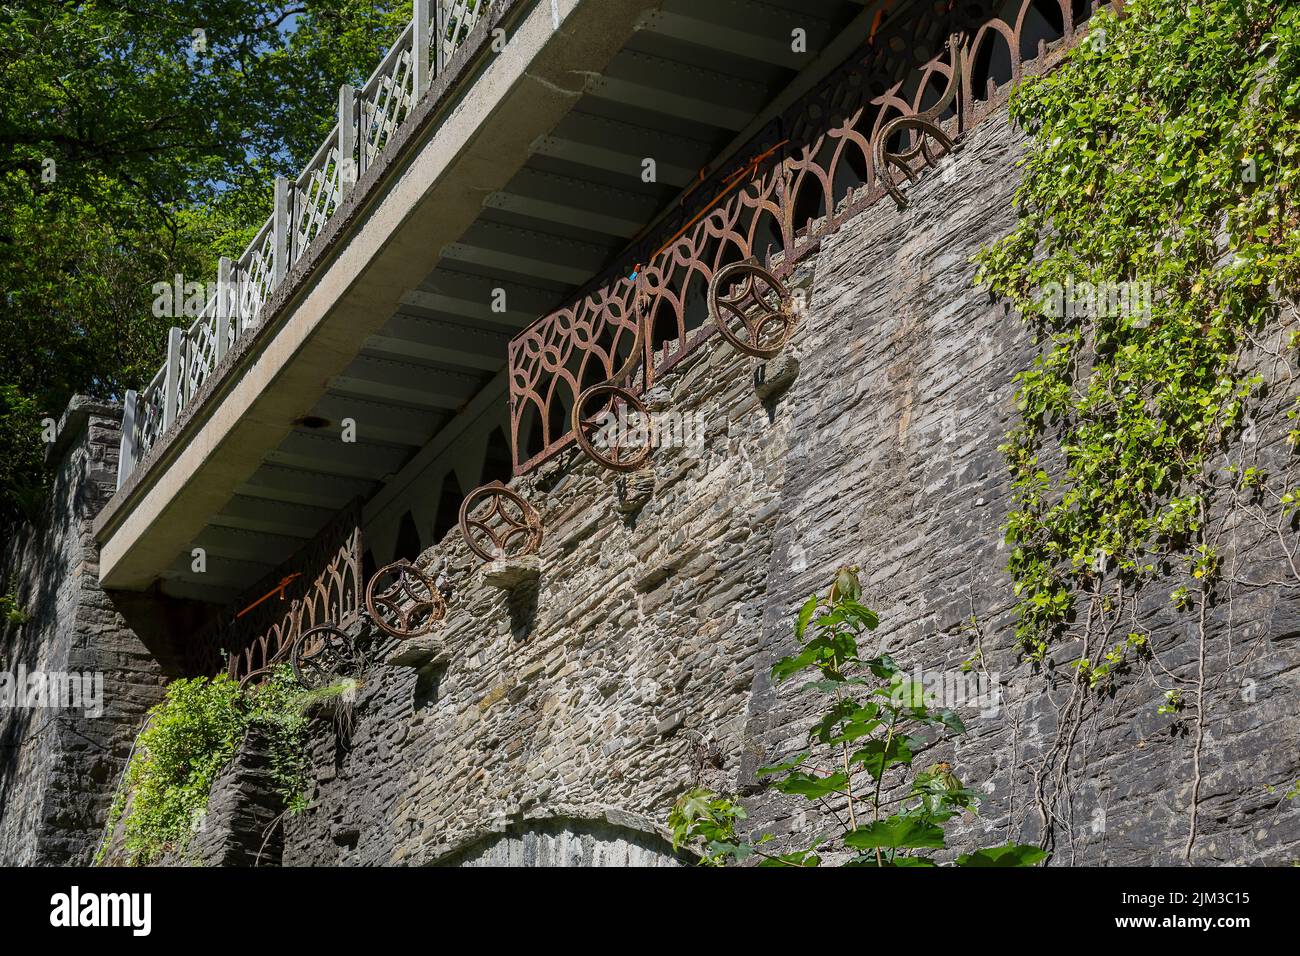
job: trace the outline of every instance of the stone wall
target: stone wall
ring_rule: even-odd
[[[1081,691],[1070,664],[1077,656],[1097,656],[1125,634],[1077,628],[1042,671],[1018,660],[1013,637],[1013,595],[1002,537],[1011,491],[998,445],[1015,420],[1013,377],[1035,354],[1019,319],[972,285],[971,254],[1009,229],[1023,136],[1000,117],[985,123],[912,192],[905,212],[884,201],[848,223],[802,262],[794,279],[809,305],[791,348],[800,372],[787,391],[760,398],[755,362],[714,339],[663,380],[649,398],[654,407],[702,416],[703,446],[656,450],[651,498],[571,451],[513,485],[543,513],[539,581],[503,588],[453,533],[418,558],[448,583],[450,611],[425,656],[415,660],[410,645],[369,634],[371,665],[348,709],[313,725],[314,800],[311,809],[268,829],[279,808],[267,799],[256,746],[250,745],[220,779],[189,861],[215,864],[676,865],[664,825],[675,796],[695,785],[744,794],[753,833],[774,833],[783,848],[829,827],[816,805],[764,791],[755,770],[802,749],[819,700],[767,678],[771,663],[791,650],[794,610],[843,563],[861,567],[867,602],[881,614],[880,640],[905,668],[957,674],[965,667],[997,684],[1001,706],[960,708],[968,733],[926,749],[917,762],[951,761],[963,781],[983,794],[981,814],[954,827],[953,849],[1046,838],[1058,863],[1286,863],[1300,856],[1300,802],[1284,795],[1300,777],[1300,633],[1294,527],[1274,528],[1227,492],[1216,497],[1215,532],[1234,584],[1204,620],[1171,609],[1165,584],[1137,595],[1123,630],[1141,629],[1155,653],[1101,691]],[[117,443],[115,411],[83,404],[64,422],[59,479],[45,523],[6,543],[2,572],[14,573],[33,622],[5,636],[5,668],[103,671],[106,717],[17,708],[0,714],[0,862],[85,862],[93,851],[125,754],[175,655],[195,619],[148,597],[110,599],[98,590],[89,520],[111,491]],[[1249,356],[1273,387],[1253,414],[1257,435],[1234,452],[1283,479],[1292,467],[1284,414],[1296,396],[1288,369],[1264,350]],[[1178,715],[1156,713],[1173,686],[1191,703]]]
[[[145,710],[161,697],[162,671],[159,648],[148,649],[135,635],[98,584],[97,547],[91,535],[91,520],[115,490],[121,409],[76,398],[59,424],[57,440],[49,454],[59,467],[40,522],[20,529],[0,550],[0,591],[14,592],[30,619],[26,624],[6,628],[0,650],[0,670],[16,681],[19,673],[101,675],[103,682],[103,712],[94,717],[84,708],[0,706],[0,865],[89,863],[100,837],[108,805]]]
[[[315,752],[318,786],[315,807],[286,826],[284,862],[294,864],[425,864],[511,858],[509,836],[615,825],[656,838],[678,793],[697,784],[745,792],[755,833],[812,835],[822,823],[808,804],[761,791],[754,770],[802,748],[816,701],[766,677],[771,662],[791,649],[793,611],[842,564],[860,565],[882,641],[904,666],[956,672],[980,650],[979,668],[999,683],[1003,704],[992,717],[967,710],[968,734],[918,759],[952,759],[963,779],[986,796],[981,817],[957,827],[957,847],[1039,839],[1050,818],[1057,862],[1150,864],[1182,861],[1199,762],[1195,862],[1284,863],[1300,855],[1300,802],[1281,798],[1300,773],[1295,587],[1256,588],[1215,610],[1206,642],[1203,734],[1187,718],[1156,715],[1166,685],[1195,678],[1201,641],[1161,594],[1145,596],[1139,615],[1157,657],[1106,694],[1078,695],[1067,664],[1081,649],[1063,648],[1056,669],[1042,674],[1017,661],[1011,627],[1012,592],[1000,529],[1009,509],[1009,482],[997,447],[1015,418],[1011,377],[1029,362],[1033,348],[1018,319],[972,286],[971,254],[1009,229],[1022,135],[997,117],[975,130],[962,150],[916,188],[906,212],[882,202],[848,224],[802,263],[796,280],[809,292],[809,313],[793,344],[802,369],[789,392],[765,402],[756,396],[755,363],[714,340],[662,382],[653,398],[664,407],[701,413],[707,421],[705,448],[657,451],[654,496],[641,510],[624,511],[616,478],[571,454],[514,484],[543,512],[546,529],[539,585],[512,595],[490,585],[454,533],[420,559],[447,574],[453,588],[438,661],[420,670],[379,666],[368,673],[345,738],[322,725]],[[1244,576],[1278,563],[1263,537],[1242,527],[1235,546]]]
[[[1054,667],[1040,673],[1018,660],[1003,526],[1010,508],[1010,484],[998,446],[1016,418],[1012,378],[1035,354],[1018,318],[973,287],[972,253],[1007,232],[1013,221],[1012,187],[1023,135],[1002,121],[980,127],[949,167],[926,181],[905,213],[882,203],[823,244],[817,259],[811,320],[802,332],[802,374],[784,409],[799,440],[790,447],[767,586],[762,640],[766,662],[790,652],[792,611],[842,563],[861,566],[868,603],[881,615],[881,642],[905,668],[958,675],[967,660],[1001,684],[1002,707],[991,718],[963,708],[969,732],[918,759],[921,766],[949,759],[965,782],[983,792],[982,817],[961,829],[960,845],[1039,841],[1048,818],[1057,864],[1285,863],[1300,857],[1300,801],[1283,798],[1300,777],[1298,596],[1284,551],[1295,552],[1295,527],[1285,524],[1280,538],[1227,508],[1227,492],[1216,492],[1215,535],[1235,577],[1277,585],[1236,588],[1208,614],[1205,633],[1203,733],[1198,747],[1194,706],[1176,717],[1157,714],[1167,688],[1181,687],[1185,702],[1196,696],[1201,640],[1195,614],[1173,612],[1168,593],[1189,578],[1174,573],[1137,596],[1131,619],[1095,627],[1084,647],[1085,602],[1074,637],[1053,652]],[[790,685],[775,690],[761,667],[754,686],[740,786],[754,788],[756,768],[801,749],[814,702]],[[1284,362],[1248,355],[1270,385],[1267,399],[1254,411],[1257,437],[1230,451],[1280,478],[1291,464],[1286,413],[1297,393]],[[1136,629],[1147,636],[1155,658],[1114,679],[1111,691],[1077,692],[1071,661],[1097,658]],[[764,793],[752,799],[751,822],[757,831],[782,833],[810,828],[806,803]],[[1193,790],[1199,775],[1196,838],[1188,849]],[[1273,347],[1286,331],[1279,325],[1259,334]],[[1222,469],[1215,483],[1232,484]]]

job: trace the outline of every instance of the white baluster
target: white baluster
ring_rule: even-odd
[[[138,395],[137,390],[128,390],[125,395],[125,407],[121,427],[121,436],[116,488],[120,489],[136,466],[135,427],[137,413]]]
[[[280,284],[288,270],[291,228],[289,186],[288,178],[278,176],[275,180],[274,193],[273,234],[273,265],[272,280],[269,292]]]
[[[356,89],[349,85],[342,85],[339,91],[338,124],[339,182],[339,195],[340,203],[353,184],[345,175],[348,163],[352,163],[352,176],[359,176],[360,164],[357,154],[357,136]]]
[[[431,80],[430,71],[430,35],[429,0],[413,0],[412,62],[413,84],[412,107],[428,88]]]
[[[163,420],[162,429],[166,430],[175,420],[178,409],[179,389],[183,372],[184,349],[183,344],[183,330],[178,327],[172,327],[169,332],[164,380],[163,384],[164,392]]]
[[[215,347],[214,372],[226,354],[229,344],[231,324],[234,317],[237,329],[238,306],[234,300],[235,290],[232,281],[232,263],[230,258],[224,256],[219,259],[218,268],[218,298],[215,325],[216,342]]]

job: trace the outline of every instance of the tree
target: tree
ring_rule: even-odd
[[[0,441],[5,449],[0,474],[0,528],[28,509],[42,483],[39,420],[58,416],[74,391],[113,399],[148,382],[161,362],[169,319],[151,315],[152,285],[180,273],[190,280],[211,280],[219,255],[238,255],[269,212],[274,175],[296,175],[335,121],[338,85],[362,83],[411,15],[410,0],[303,0],[297,3],[248,0],[16,0],[0,4],[0,81],[8,94],[0,105],[0,380]]]

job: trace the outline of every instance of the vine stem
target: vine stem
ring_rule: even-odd
[[[848,809],[851,826],[853,829],[857,829],[857,820],[854,797],[847,742],[842,742],[843,764],[846,777],[846,788],[848,799]]]
[[[1197,834],[1199,796],[1202,779],[1201,759],[1204,735],[1204,707],[1206,640],[1206,609],[1207,597],[1205,585],[1201,589],[1201,597],[1198,616],[1198,666],[1196,696],[1196,734],[1193,752],[1193,775],[1192,788],[1189,806],[1189,827],[1187,843],[1184,849],[1184,860],[1189,863]]]
[[[879,818],[881,801],[881,790],[889,752],[898,717],[898,713],[896,709],[892,714],[890,724],[886,736],[884,749],[882,754],[880,771],[876,779],[873,798],[873,822],[878,822]],[[883,856],[881,850],[878,846],[876,850],[877,867],[883,866]]]

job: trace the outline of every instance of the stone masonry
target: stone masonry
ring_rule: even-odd
[[[755,390],[756,363],[715,339],[663,381],[652,398],[661,406],[705,417],[705,447],[656,451],[653,498],[629,512],[617,479],[571,453],[515,484],[542,512],[546,527],[539,584],[512,593],[492,587],[455,532],[420,559],[446,574],[453,585],[437,663],[421,670],[376,667],[366,677],[347,740],[323,727],[315,747],[318,787],[314,808],[286,824],[284,862],[295,864],[423,864],[509,858],[502,846],[558,833],[563,842],[612,824],[629,840],[660,834],[675,796],[696,783],[745,793],[754,834],[772,832],[791,845],[825,826],[814,805],[762,791],[754,770],[801,749],[818,700],[767,679],[771,662],[791,650],[794,610],[843,563],[861,566],[869,604],[881,613],[880,640],[904,666],[956,672],[980,650],[981,669],[997,680],[1003,705],[994,717],[966,709],[967,734],[917,759],[951,759],[962,779],[985,795],[981,816],[956,828],[955,849],[1042,837],[1044,812],[1052,821],[1057,863],[1181,863],[1189,827],[1196,736],[1185,717],[1157,716],[1163,687],[1134,672],[1108,694],[1077,700],[1065,665],[1040,674],[1017,660],[1012,633],[1012,591],[1000,529],[1009,510],[1009,480],[997,446],[1015,419],[1012,377],[1033,355],[1020,320],[973,286],[972,253],[1009,230],[1023,134],[996,118],[974,131],[961,151],[915,189],[906,212],[880,202],[825,241],[795,277],[808,293],[808,314],[792,345],[801,367],[789,391],[762,400]],[[1283,863],[1300,856],[1300,802],[1282,798],[1300,772],[1295,589],[1264,587],[1215,612],[1207,644],[1205,714],[1192,862]],[[1161,593],[1144,599],[1140,616],[1161,666],[1183,682],[1194,676],[1198,643]],[[1245,566],[1277,563],[1244,527],[1236,547]],[[1065,777],[1054,776],[1064,749],[1072,759]]]
[[[1225,491],[1216,496],[1215,528],[1234,584],[1201,625],[1168,603],[1178,573],[1136,598],[1122,634],[1075,634],[1041,670],[1019,660],[1013,636],[1013,593],[1002,534],[1012,495],[999,444],[1016,419],[1012,377],[1031,362],[1035,347],[1019,319],[973,285],[972,254],[1009,230],[1023,136],[1000,115],[983,124],[912,191],[906,211],[882,201],[824,240],[793,277],[808,303],[788,355],[763,367],[714,338],[663,379],[649,397],[653,407],[701,417],[702,446],[656,449],[649,472],[623,480],[569,451],[512,485],[540,511],[546,528],[535,581],[524,567],[484,567],[454,531],[418,559],[447,583],[449,613],[427,648],[369,634],[368,666],[346,719],[317,720],[311,749],[316,783],[310,810],[282,820],[259,796],[256,748],[231,767],[214,793],[198,855],[203,862],[248,863],[269,839],[261,864],[674,865],[683,861],[666,840],[666,815],[681,791],[699,785],[744,796],[752,830],[791,847],[831,827],[821,807],[764,790],[756,770],[802,749],[821,700],[768,677],[772,662],[792,650],[794,611],[843,564],[860,566],[868,604],[880,613],[879,640],[905,668],[953,674],[972,671],[997,685],[1000,706],[959,708],[968,732],[925,748],[919,766],[945,759],[983,798],[980,814],[953,827],[950,852],[1014,840],[1049,843],[1055,864],[1288,863],[1300,857],[1300,802],[1284,795],[1300,777],[1300,590],[1288,558],[1295,529],[1263,527]],[[6,758],[0,777],[0,857],[9,862],[86,860],[141,713],[158,695],[162,669],[148,652],[96,591],[86,521],[107,493],[116,433],[111,414],[91,413],[89,441],[71,445],[54,501],[79,502],[48,529],[6,547],[36,625],[7,638],[6,659],[47,667],[99,667],[109,674],[114,719],[94,723],[31,711],[0,715]],[[1248,357],[1275,386],[1253,412],[1259,433],[1238,452],[1281,476],[1290,468],[1284,413],[1296,396],[1287,372],[1264,351]],[[1102,651],[1136,627],[1155,653],[1097,692],[1081,691],[1070,662]],[[1191,703],[1176,715],[1156,713],[1171,687]]]
[[[58,424],[58,436],[49,453],[59,467],[40,522],[24,528],[0,550],[0,579],[5,593],[13,593],[30,618],[26,624],[6,628],[0,650],[0,671],[101,675],[103,680],[103,714],[91,717],[84,709],[0,707],[0,863],[10,865],[89,863],[101,836],[107,809],[144,712],[162,697],[164,653],[141,642],[98,584],[97,548],[91,533],[91,521],[115,490],[121,409],[77,397]]]

